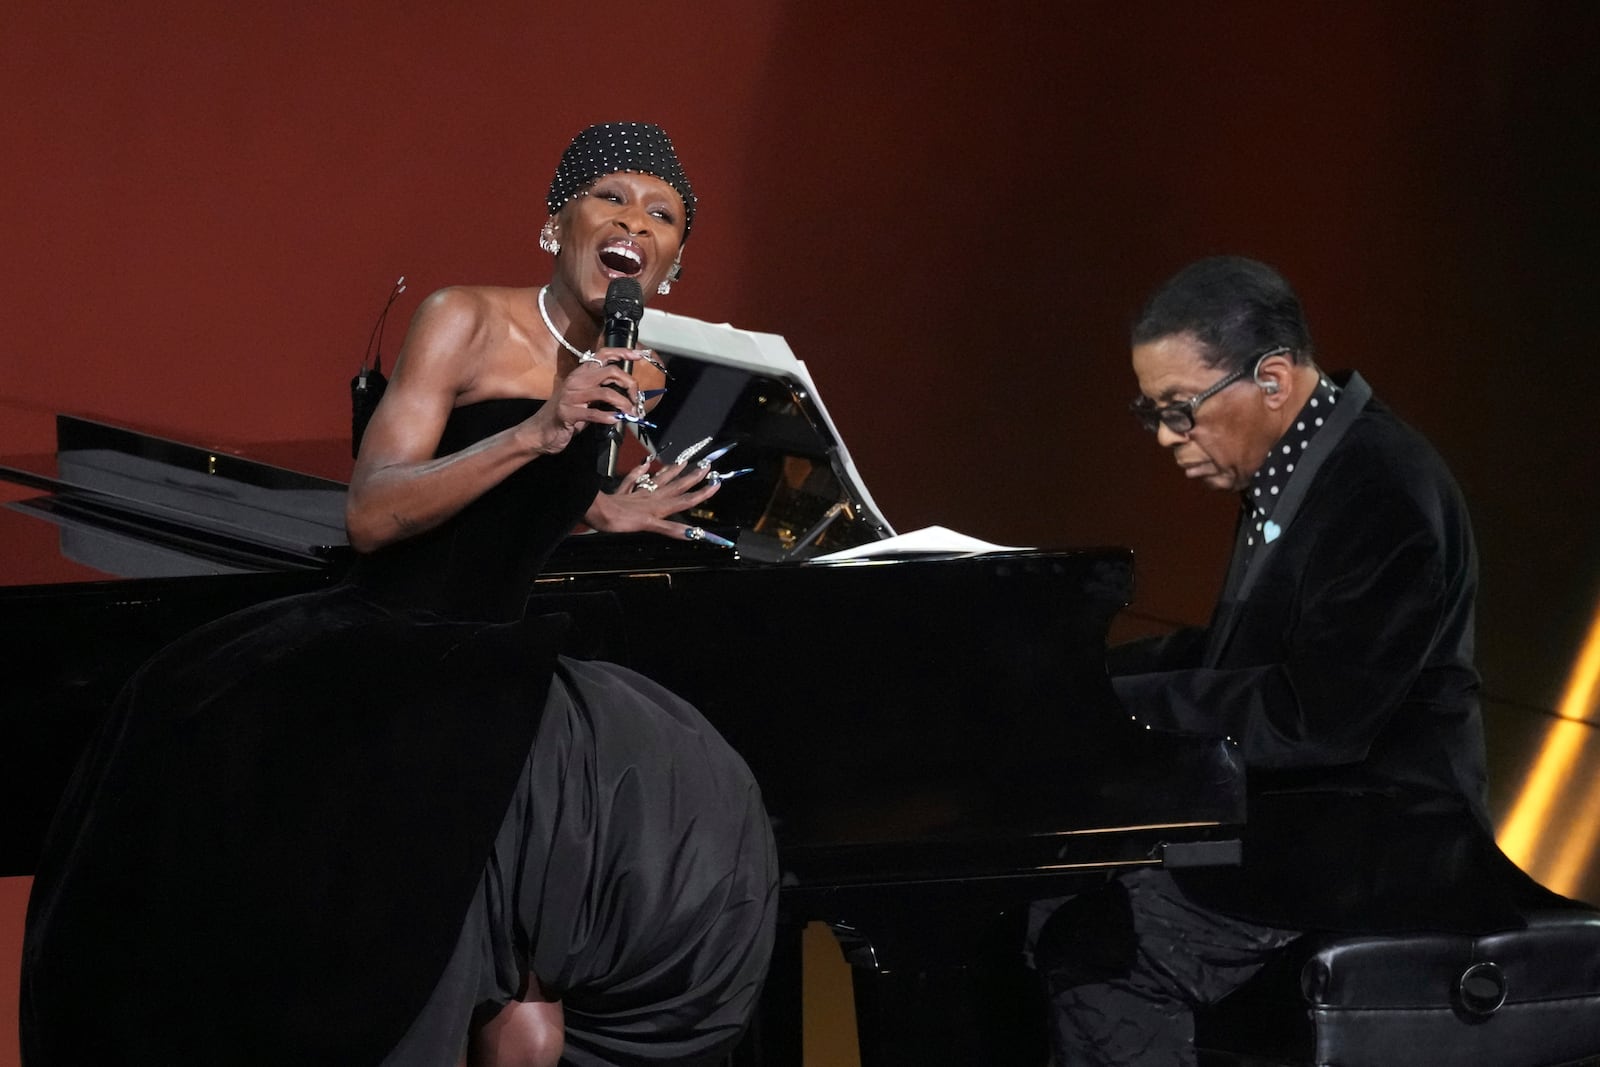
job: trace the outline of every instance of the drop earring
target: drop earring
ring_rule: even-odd
[[[656,291],[660,295],[666,295],[670,293],[673,283],[681,276],[681,263],[675,261],[669,270],[665,278],[659,283]]]
[[[561,247],[560,243],[555,234],[553,219],[546,221],[540,232],[539,247],[545,252],[553,256],[559,254]]]

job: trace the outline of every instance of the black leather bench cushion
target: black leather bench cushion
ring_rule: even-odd
[[[1197,1042],[1202,1048],[1331,1067],[1549,1067],[1600,1055],[1600,912],[1570,909],[1532,913],[1527,929],[1476,937],[1444,934],[1404,936],[1322,935],[1306,938],[1295,952],[1197,1020]]]
[[[1540,912],[1530,916],[1528,929],[1480,936],[1429,934],[1397,937],[1325,936],[1301,968],[1301,991],[1308,1005],[1315,1007],[1366,1008],[1441,1007],[1450,1005],[1463,975],[1475,965],[1489,965],[1478,972],[1484,982],[1493,980],[1488,968],[1498,969],[1503,976],[1507,1005],[1545,1000],[1600,995],[1600,913],[1578,910]]]

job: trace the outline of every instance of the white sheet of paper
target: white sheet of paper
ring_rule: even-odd
[[[1024,548],[992,544],[939,526],[930,526],[918,530],[812,558],[809,562],[832,562],[923,555],[940,555],[959,554],[972,555],[996,552],[1028,551]]]

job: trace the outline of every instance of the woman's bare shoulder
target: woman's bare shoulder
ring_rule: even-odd
[[[526,299],[526,290],[500,286],[457,285],[439,289],[424,299],[417,309],[411,325],[412,343],[429,347],[440,346],[459,353],[481,349],[505,334],[507,325],[523,318],[519,298]]]
[[[438,289],[423,300],[417,310],[413,324],[444,330],[469,330],[480,325],[500,311],[504,301],[496,297],[494,289],[483,286],[458,285]]]
[[[493,301],[482,292],[480,287],[453,286],[436,290],[422,301],[414,314],[395,366],[395,385],[410,383],[433,386],[449,385],[452,391],[459,391],[473,377],[489,337],[493,335],[500,314]]]
[[[488,285],[454,285],[437,290],[425,300],[424,304],[432,303],[457,312],[475,311],[480,314],[506,314],[519,315],[536,302],[536,290],[520,287]]]

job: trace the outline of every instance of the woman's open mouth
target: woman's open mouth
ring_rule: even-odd
[[[615,276],[634,277],[644,270],[644,257],[637,245],[628,240],[612,240],[602,245],[599,251],[599,259],[606,272]]]

